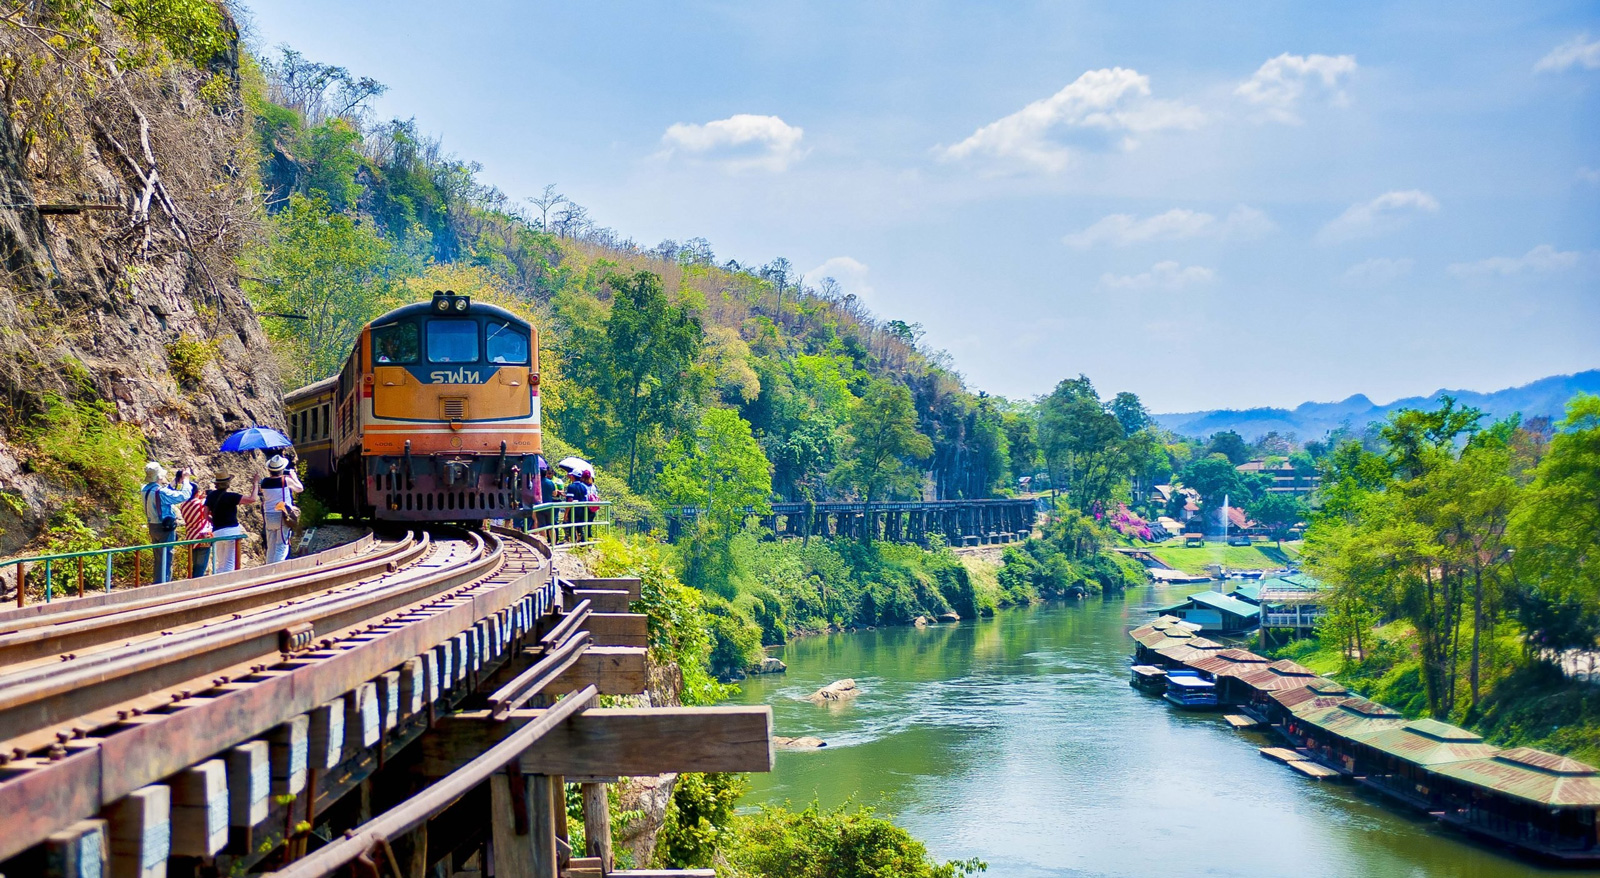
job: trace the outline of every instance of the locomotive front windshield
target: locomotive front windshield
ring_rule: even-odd
[[[437,364],[455,364],[476,363],[479,359],[479,323],[474,320],[436,320],[427,322],[427,351],[429,362]]]
[[[497,320],[489,319],[485,326],[486,351],[488,362],[499,365],[527,365],[529,356],[529,338],[523,331],[510,324]]]
[[[416,363],[419,355],[419,337],[418,328],[415,323],[407,322],[372,328],[372,340],[374,361],[383,364],[408,365]]]

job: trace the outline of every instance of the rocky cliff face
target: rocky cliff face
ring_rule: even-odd
[[[222,438],[240,426],[281,424],[281,394],[264,334],[237,285],[235,256],[259,227],[247,115],[238,94],[236,36],[225,18],[230,45],[202,65],[187,63],[128,35],[110,13],[97,13],[91,37],[47,51],[37,29],[62,27],[58,21],[34,20],[0,26],[0,84],[9,110],[0,124],[0,469],[0,554],[38,547],[65,512],[102,533],[137,501],[126,494],[141,481],[144,455],[169,465],[193,465],[204,478],[221,468],[243,473],[252,462],[214,453]],[[62,432],[93,434],[92,442]]]

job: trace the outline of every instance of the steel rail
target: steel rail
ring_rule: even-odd
[[[340,587],[415,562],[429,550],[428,542],[409,534],[405,539],[370,554],[287,574],[101,608],[69,620],[41,619],[26,629],[0,634],[0,667],[56,656],[210,619],[245,612],[307,594]]]
[[[266,874],[263,878],[322,878],[353,862],[374,848],[414,829],[499,771],[513,765],[521,753],[569,719],[599,703],[597,686],[591,684],[566,697],[543,713],[538,719],[518,729],[493,747],[401,804],[357,828],[349,831],[341,838],[283,869]]]
[[[34,666],[0,677],[0,729],[8,738],[49,728],[163,689],[255,661],[273,662],[280,656],[280,634],[309,623],[315,632],[334,632],[491,573],[502,562],[498,541],[494,551],[486,551],[483,537],[471,533],[473,548],[466,563],[442,562],[440,567],[429,567],[427,560],[332,594],[310,596],[252,615],[162,637],[151,638],[52,665]]]
[[[491,618],[524,603],[535,614],[543,614],[558,601],[557,586],[527,540],[494,538],[494,550],[475,562],[483,575],[456,586],[462,578],[453,567],[434,568],[430,587],[416,587],[410,596],[422,599],[381,613],[392,601],[385,597],[371,612],[364,627],[332,636],[311,652],[289,656],[276,654],[230,681],[201,677],[185,682],[191,688],[167,706],[106,725],[52,747],[49,758],[13,759],[0,766],[0,814],[7,814],[6,832],[0,833],[0,861],[18,854],[75,821],[90,817],[128,793],[161,780],[343,694]]]
[[[488,705],[492,718],[498,721],[504,720],[510,712],[520,707],[577,662],[592,644],[592,634],[585,631],[567,639],[489,697]]]
[[[591,612],[591,604],[588,599],[584,599],[563,615],[557,625],[540,638],[540,646],[546,649],[552,648],[566,639],[581,626]]]

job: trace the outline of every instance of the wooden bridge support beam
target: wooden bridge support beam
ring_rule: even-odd
[[[612,840],[607,789],[605,783],[581,783],[580,790],[583,807],[586,855],[600,860],[602,874],[611,872],[613,868]]]

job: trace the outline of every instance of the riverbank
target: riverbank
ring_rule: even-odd
[[[1177,850],[1192,872],[1259,878],[1282,876],[1285,864],[1315,857],[1319,876],[1424,875],[1452,878],[1507,878],[1546,874],[1541,869],[1437,832],[1346,785],[1312,785],[1255,754],[1271,740],[1256,732],[1234,733],[1218,715],[1170,711],[1127,686],[1126,630],[1150,619],[1149,609],[1173,602],[1185,589],[1153,586],[1082,600],[1003,609],[976,623],[924,628],[897,627],[792,640],[776,652],[790,666],[787,675],[747,679],[733,702],[772,705],[777,735],[821,737],[829,746],[816,751],[779,751],[773,774],[752,776],[740,808],[788,802],[798,809],[815,798],[824,809],[849,801],[874,805],[927,845],[935,859],[982,858],[992,874],[1028,878],[1083,874],[1133,878],[1150,874],[1152,861]],[[815,706],[799,699],[841,677],[855,677],[862,692],[848,705]],[[1250,826],[1250,844],[1239,844],[1239,826]]]

